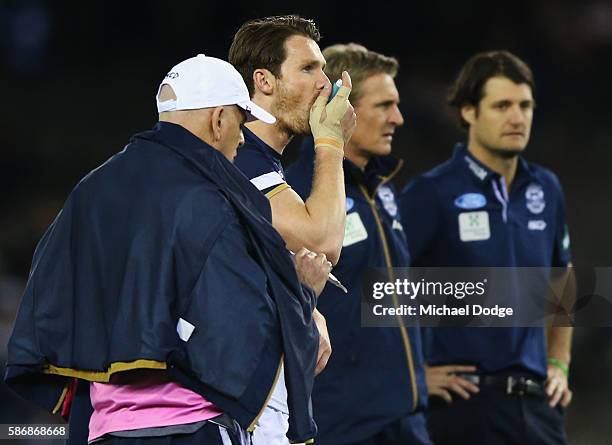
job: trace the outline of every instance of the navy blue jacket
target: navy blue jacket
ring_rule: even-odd
[[[400,199],[402,222],[405,229],[414,267],[564,267],[570,262],[569,238],[565,220],[565,207],[563,195],[558,179],[549,170],[519,158],[517,171],[511,190],[507,191],[502,177],[489,169],[471,155],[464,144],[458,144],[451,159],[412,181],[405,188]],[[514,370],[533,372],[543,378],[546,374],[546,353],[544,331],[539,328],[423,328],[424,350],[427,362],[431,364],[474,364],[484,373]]]
[[[326,318],[333,352],[325,370],[316,378],[313,395],[314,414],[319,430],[317,443],[338,445],[363,440],[383,430],[385,426],[400,418],[424,407],[427,399],[426,385],[422,367],[421,341],[418,328],[361,328],[362,276],[367,267],[386,268],[408,266],[410,259],[394,196],[395,190],[390,180],[401,167],[401,161],[391,157],[372,158],[363,172],[348,160],[344,160],[347,218],[345,236],[340,259],[333,272],[348,289],[348,294],[328,284],[319,298],[317,307]],[[309,196],[313,177],[314,153],[311,139],[303,146],[299,160],[287,169],[286,177],[290,185],[304,200]]]
[[[318,344],[318,332],[311,316],[315,301],[312,294],[302,292],[293,263],[279,234],[272,228],[269,202],[223,155],[180,126],[159,122],[153,130],[135,136],[124,150],[85,177],[72,192],[59,215],[42,238],[35,252],[30,276],[8,348],[7,383],[20,394],[56,411],[62,403],[62,392],[70,377],[105,382],[116,372],[142,368],[165,369],[185,386],[193,389],[234,417],[245,428],[251,428],[265,404],[283,355],[291,415],[288,436],[295,441],[308,441],[316,435],[310,402]],[[176,335],[179,318],[196,327],[190,337]]]

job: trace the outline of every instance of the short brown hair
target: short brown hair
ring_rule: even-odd
[[[389,74],[394,79],[399,69],[399,64],[396,58],[386,56],[368,49],[360,44],[352,43],[347,44],[336,44],[325,48],[322,52],[326,60],[325,74],[329,77],[330,81],[334,82],[341,77],[342,71],[346,70],[350,74],[353,86],[350,97],[354,104],[360,99],[362,93],[361,84],[368,78],[373,75],[382,73]]]
[[[457,109],[458,117],[462,128],[468,128],[469,124],[461,117],[461,108],[468,105],[478,108],[479,103],[484,96],[484,86],[491,77],[505,77],[517,84],[525,83],[531,88],[532,94],[535,94],[535,86],[532,71],[525,62],[510,52],[503,50],[501,51],[482,52],[474,55],[463,66],[448,93],[448,103]]]
[[[275,16],[251,20],[243,24],[235,35],[229,51],[228,60],[241,74],[248,88],[250,95],[253,96],[254,92],[253,72],[257,69],[263,68],[268,70],[278,77],[280,76],[280,68],[286,57],[285,43],[288,38],[295,35],[301,35],[318,42],[321,38],[318,28],[313,20],[303,18],[297,15],[289,15],[285,16]]]

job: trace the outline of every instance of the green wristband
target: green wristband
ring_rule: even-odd
[[[562,370],[566,377],[570,376],[569,375],[569,369],[568,365],[561,361],[555,358],[548,358],[548,364],[558,368],[558,369]]]

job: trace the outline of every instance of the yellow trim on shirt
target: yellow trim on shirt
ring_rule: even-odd
[[[265,196],[269,199],[271,198],[282,191],[288,188],[290,188],[289,184],[285,183],[282,183],[276,187],[265,194]]]
[[[69,377],[73,377],[95,382],[99,382],[108,383],[112,374],[119,372],[140,369],[167,369],[167,363],[153,360],[140,359],[130,362],[115,362],[110,365],[107,371],[90,371],[59,367],[49,364],[43,373]]]

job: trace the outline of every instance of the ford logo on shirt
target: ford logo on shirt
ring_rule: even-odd
[[[454,202],[455,206],[464,209],[476,209],[481,208],[485,206],[487,201],[484,195],[477,193],[467,193],[458,197]]]
[[[354,205],[354,201],[352,198],[348,197],[346,199],[346,211],[347,213],[352,209]]]

